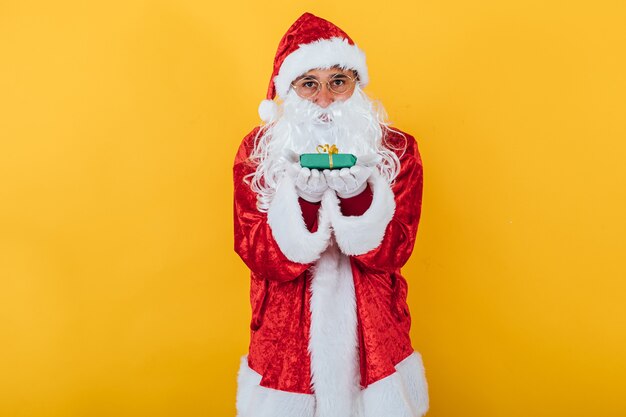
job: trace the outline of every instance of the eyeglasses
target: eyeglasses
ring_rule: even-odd
[[[357,77],[351,77],[345,74],[340,73],[334,75],[327,81],[325,83],[329,91],[334,94],[341,95],[351,92],[355,87],[357,81]],[[308,76],[293,81],[291,85],[301,98],[310,99],[316,96],[321,91],[322,83],[315,78]]]

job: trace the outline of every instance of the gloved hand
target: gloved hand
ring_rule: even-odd
[[[315,203],[321,201],[324,192],[329,188],[325,176],[316,169],[310,169],[305,167],[301,167],[298,162],[294,162],[289,167],[287,171],[288,173],[294,179],[297,195],[307,201]]]
[[[329,188],[334,189],[340,198],[349,198],[358,195],[364,191],[367,186],[367,179],[372,175],[372,168],[362,165],[355,165],[350,168],[343,168],[340,170],[324,170],[323,173]]]

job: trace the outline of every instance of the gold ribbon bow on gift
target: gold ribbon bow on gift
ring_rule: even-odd
[[[328,153],[329,157],[329,168],[332,169],[333,167],[333,159],[332,155],[334,154],[338,154],[339,152],[337,146],[333,144],[333,145],[326,144],[324,145],[317,145],[316,149],[318,153]]]

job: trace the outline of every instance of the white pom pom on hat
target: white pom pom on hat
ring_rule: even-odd
[[[274,62],[273,70],[266,97],[259,105],[259,115],[264,122],[269,123],[275,120],[279,108],[273,100],[277,95],[284,99],[288,92],[292,81],[307,71],[317,68],[330,68],[334,66],[351,69],[357,71],[360,85],[365,86],[369,81],[369,77],[364,53],[343,30],[332,23],[309,13],[303,13],[288,30],[280,41]]]
[[[272,100],[266,99],[261,101],[258,110],[259,115],[262,120],[267,123],[270,123],[275,120],[278,112],[278,106],[276,102]]]

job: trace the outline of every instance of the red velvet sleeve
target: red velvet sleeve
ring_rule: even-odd
[[[372,202],[373,196],[369,183],[365,190],[360,194],[356,196],[348,198],[339,198],[341,211],[342,215],[347,216],[359,216],[366,212],[370,206]]]
[[[368,184],[366,188],[360,195],[348,198],[339,198],[341,211],[344,216],[360,216],[370,207],[373,195],[370,187]],[[315,232],[317,228],[318,213],[321,203],[311,203],[299,197],[299,202],[302,212],[303,218],[307,227],[310,232]]]
[[[318,213],[321,206],[321,202],[313,203],[305,200],[301,198],[297,198],[302,212],[303,219],[307,228],[311,232],[316,232],[317,228]]]
[[[267,221],[267,213],[259,212],[256,205],[256,195],[244,181],[244,177],[253,172],[255,168],[249,161],[248,156],[253,146],[254,138],[259,128],[256,128],[244,138],[236,155],[233,169],[234,189],[234,243],[236,252],[250,269],[256,274],[269,280],[286,281],[294,279],[301,275],[310,265],[292,262],[283,254],[275,240]]]
[[[417,144],[412,136],[405,134],[407,141],[406,151],[400,159],[401,169],[392,188],[396,207],[392,220],[387,225],[383,239],[380,245],[374,249],[364,254],[354,256],[353,260],[370,269],[393,272],[399,269],[408,261],[414,246],[421,213],[423,182],[423,174],[422,163]]]

